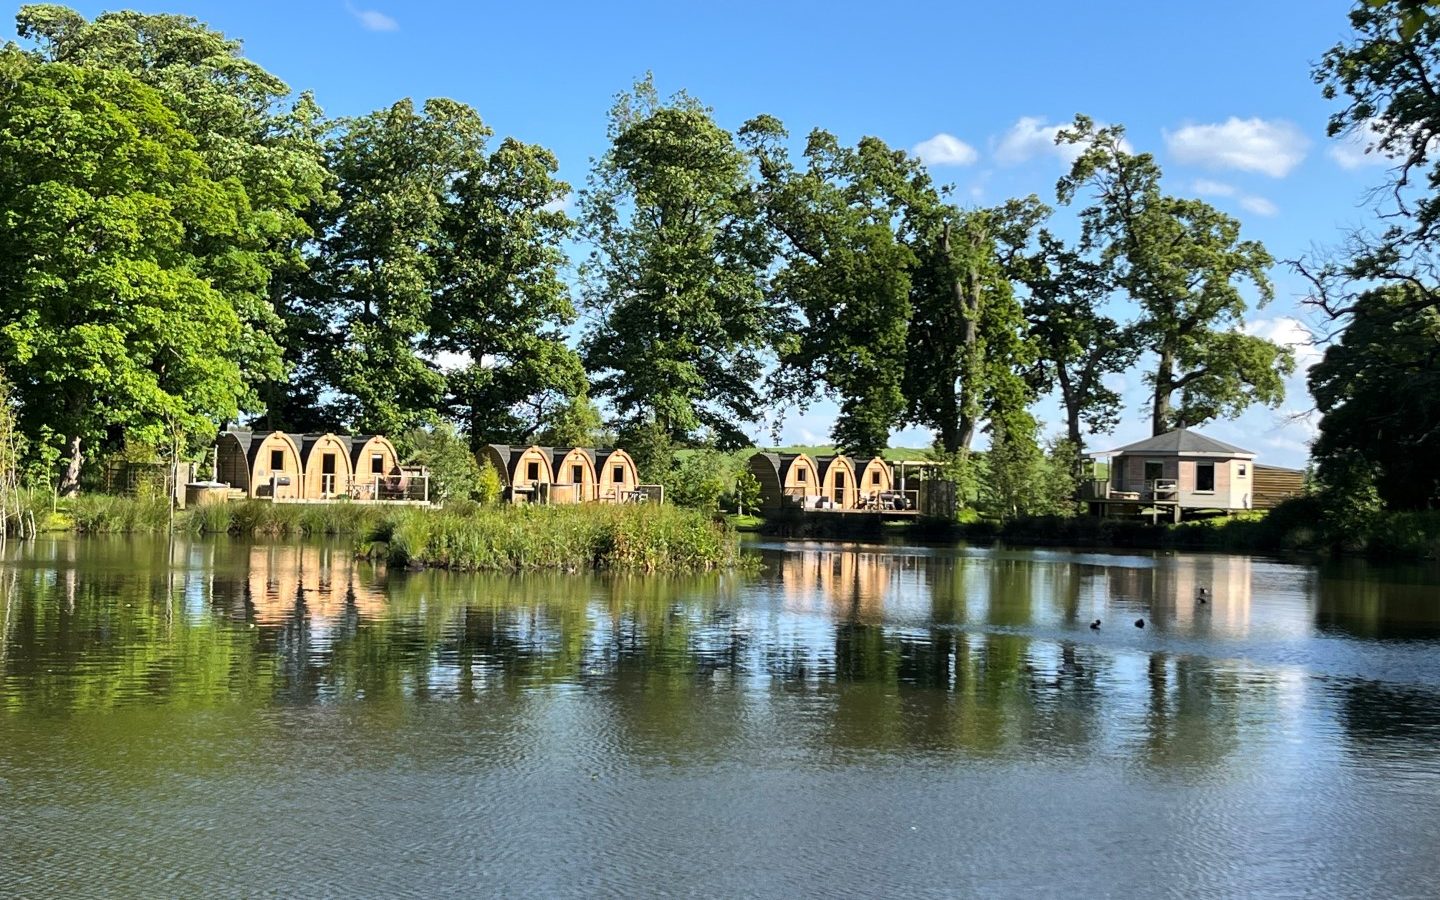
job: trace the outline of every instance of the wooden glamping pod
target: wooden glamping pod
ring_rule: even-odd
[[[593,450],[577,447],[567,451],[558,449],[552,452],[552,466],[555,482],[551,490],[551,501],[557,503],[582,503],[597,500],[597,474]]]
[[[351,464],[353,477],[351,495],[359,499],[385,499],[405,491],[398,453],[391,441],[381,435],[368,436],[354,436],[350,438]]]
[[[752,455],[748,462],[748,468],[761,485],[762,509],[776,510],[786,505],[800,505],[810,508],[816,506],[821,495],[821,491],[818,467],[813,459],[805,454],[785,454],[761,452]]]
[[[857,481],[853,463],[843,455],[816,457],[821,496],[828,500],[832,508],[841,509],[850,509],[857,506]]]
[[[249,431],[226,431],[217,442],[217,478],[253,498],[298,499],[304,497],[300,447],[292,437],[282,432],[275,432],[262,436]]]
[[[350,439],[330,433],[319,435],[303,435],[302,440],[303,478],[303,498],[313,500],[327,500],[348,495],[351,483],[352,469]]]
[[[548,500],[549,486],[555,481],[550,452],[538,446],[522,447],[492,444],[486,446],[482,456],[496,468],[508,490],[507,497],[512,502],[543,502]]]
[[[638,470],[633,460],[626,451],[618,449],[596,450],[597,496],[601,502],[624,502],[635,492],[639,483]]]
[[[857,486],[860,497],[875,502],[879,493],[894,490],[893,469],[882,457],[877,456],[868,461],[864,467],[857,474]]]

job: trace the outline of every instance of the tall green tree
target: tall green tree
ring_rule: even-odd
[[[676,440],[685,440],[702,428],[711,431],[724,447],[748,444],[744,426],[757,419],[760,400],[756,388],[771,339],[770,313],[762,286],[770,255],[755,211],[751,179],[745,159],[730,133],[716,124],[709,110],[683,92],[663,101],[648,76],[618,98],[610,114],[609,149],[596,163],[580,202],[583,235],[595,248],[582,268],[583,300],[593,322],[581,345],[587,368],[595,375],[594,393],[612,407],[624,433],[656,424]]]
[[[1084,445],[1084,432],[1107,433],[1118,424],[1123,399],[1105,383],[1105,377],[1128,370],[1138,359],[1137,335],[1104,311],[1114,288],[1108,267],[1071,247],[1043,227],[1037,231],[1034,247],[1015,247],[1007,268],[1014,283],[1025,291],[1022,301],[1036,363],[1033,375],[1039,389],[1057,393],[1066,417],[1066,436],[1077,454]]]
[[[464,422],[476,449],[483,443],[529,443],[539,432],[574,423],[574,413],[588,409],[587,378],[578,354],[568,345],[564,328],[574,323],[576,312],[562,273],[568,261],[561,243],[573,233],[574,223],[563,210],[570,186],[554,177],[559,163],[549,149],[508,139],[456,182],[441,222],[441,239],[434,251],[438,284],[426,325],[425,350],[466,360],[464,367],[448,376],[447,414]]]
[[[241,340],[235,352],[242,372],[241,408],[254,412],[285,376],[280,341],[287,286],[305,270],[301,248],[313,235],[310,221],[329,194],[322,146],[323,114],[309,94],[292,95],[286,83],[243,55],[241,43],[187,16],[122,11],[102,13],[91,21],[63,5],[22,5],[17,15],[17,35],[35,44],[32,55],[41,60],[128,73],[157,91],[182,128],[194,137],[195,149],[216,181],[233,180],[243,188],[252,212],[247,222],[260,248],[245,264],[262,267],[268,277],[257,284],[253,272],[220,260],[203,273],[232,299],[241,318]]]
[[[907,217],[906,236],[917,257],[905,379],[910,421],[934,430],[939,449],[963,469],[975,436],[984,421],[996,422],[1023,412],[1035,397],[1022,375],[1032,362],[1023,314],[1007,274],[1002,247],[1024,242],[1016,233],[1028,231],[1034,212],[1025,201],[1013,201],[995,209],[962,210],[935,204],[912,206]]]
[[[430,99],[418,111],[409,99],[344,123],[328,145],[329,167],[335,178],[339,201],[327,216],[315,266],[314,312],[323,331],[310,338],[329,386],[335,391],[335,418],[359,430],[396,434],[435,420],[444,398],[445,378],[422,352],[440,278],[435,250],[444,244],[447,204],[462,176],[484,166],[484,145],[491,133],[471,107],[450,100]]]
[[[1161,191],[1161,170],[1149,153],[1133,154],[1125,149],[1122,126],[1096,127],[1089,118],[1078,115],[1073,126],[1061,132],[1058,139],[1082,150],[1069,173],[1056,187],[1061,202],[1068,204],[1088,189],[1093,203],[1081,212],[1085,248],[1096,250],[1115,273],[1115,284],[1139,306],[1141,315],[1134,332],[1156,359],[1148,379],[1153,387],[1152,430],[1157,435],[1175,427],[1197,425],[1217,416],[1234,416],[1256,402],[1277,406],[1284,398],[1283,376],[1294,370],[1292,351],[1242,330],[1247,303],[1240,286],[1247,282],[1256,290],[1261,307],[1274,295],[1267,271],[1274,261],[1260,242],[1240,239],[1240,223],[1201,201],[1174,197]]]
[[[903,421],[906,411],[904,383],[915,255],[898,234],[898,225],[911,198],[924,194],[938,201],[918,161],[868,136],[854,148],[844,147],[828,132],[817,130],[810,134],[804,153],[805,169],[796,169],[783,144],[788,135],[779,121],[766,115],[747,122],[740,132],[761,176],[760,201],[783,263],[771,281],[771,296],[780,308],[788,311],[772,388],[777,397],[803,405],[815,395],[817,387],[838,400],[840,409],[831,437],[844,452],[871,457],[888,445],[889,433]]]
[[[1398,509],[1434,508],[1440,501],[1440,310],[1418,302],[1425,291],[1414,287],[1394,285],[1366,291],[1356,302],[1348,328],[1309,372],[1309,384],[1322,417],[1313,450],[1321,483],[1351,486],[1357,469],[1363,469],[1387,507]]]
[[[216,178],[159,92],[122,71],[42,62],[13,50],[0,51],[0,350],[0,367],[14,379],[23,428],[36,446],[62,439],[67,463],[59,484],[62,494],[76,490],[87,450],[109,437],[163,444],[174,431],[203,440],[213,435],[216,421],[234,417],[246,390],[238,364],[244,342],[241,311],[264,286],[267,278],[257,214],[238,178]]]

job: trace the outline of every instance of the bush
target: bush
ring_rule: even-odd
[[[483,499],[481,491],[489,489],[481,484],[482,470],[467,443],[450,423],[442,423],[430,429],[416,429],[407,436],[406,443],[412,449],[408,458],[409,463],[426,466],[430,476],[430,495],[432,500],[442,503],[454,499]]]

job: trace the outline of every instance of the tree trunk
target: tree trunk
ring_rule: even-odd
[[[1163,348],[1160,353],[1155,379],[1155,389],[1152,422],[1152,436],[1157,436],[1171,429],[1171,400],[1174,388],[1173,363],[1173,354],[1169,348]]]
[[[1071,383],[1069,374],[1063,363],[1057,365],[1057,379],[1060,389],[1067,420],[1067,432],[1069,441],[1073,444],[1075,452],[1079,453],[1083,446],[1081,431],[1081,413],[1077,399],[1075,387]]]
[[[67,466],[58,486],[57,493],[61,496],[70,496],[78,492],[81,471],[84,459],[82,449],[82,437],[76,434],[70,441],[70,454]]]

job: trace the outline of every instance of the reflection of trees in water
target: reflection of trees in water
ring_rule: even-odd
[[[1179,627],[1203,636],[1222,624],[1229,631],[1244,631],[1249,627],[1251,611],[1253,564],[1249,557],[1217,555],[1184,555],[1160,558],[1154,566],[1110,566],[1106,571],[1106,586],[1110,602],[1128,605],[1128,611],[1145,617],[1151,626],[1160,628]],[[1207,603],[1201,604],[1197,599],[1201,587],[1207,591]]]
[[[1353,680],[1336,683],[1333,688],[1340,701],[1340,719],[1352,749],[1363,750],[1366,757],[1371,757],[1376,750],[1408,755],[1420,754],[1440,760],[1440,691],[1426,687]]]
[[[1328,566],[1324,577],[1317,579],[1315,624],[1320,629],[1367,639],[1386,640],[1434,640],[1440,637],[1440,604],[1436,603],[1435,571],[1429,567],[1404,566],[1390,567],[1370,565],[1356,560]]]
[[[1161,767],[1205,768],[1218,766],[1233,758],[1242,743],[1242,728],[1248,710],[1274,706],[1279,688],[1274,676],[1264,673],[1226,668],[1205,657],[1153,651],[1148,657],[1146,672],[1148,690],[1147,705],[1143,721],[1144,736],[1138,748],[1146,764]]]

